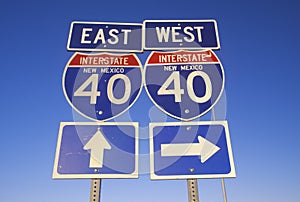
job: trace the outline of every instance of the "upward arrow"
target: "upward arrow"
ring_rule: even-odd
[[[103,134],[101,132],[99,127],[98,130],[93,136],[87,143],[83,148],[85,150],[90,150],[90,160],[89,167],[92,168],[101,168],[103,167],[103,163],[104,151],[106,149],[110,150],[111,149],[111,145],[109,143],[105,138]]]
[[[161,155],[164,156],[200,156],[201,163],[203,163],[206,161],[217,152],[220,148],[207,140],[204,138],[200,136],[198,136],[198,143],[194,143],[170,144],[162,144],[161,147]]]

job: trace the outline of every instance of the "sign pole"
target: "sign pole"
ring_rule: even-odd
[[[100,202],[100,198],[101,186],[101,179],[92,179],[91,183],[90,196],[90,202]]]
[[[188,188],[188,202],[199,202],[198,188],[197,179],[189,179],[187,180]]]
[[[223,197],[224,202],[227,202],[227,198],[226,194],[225,183],[224,178],[221,178],[222,187]]]
[[[224,178],[221,178],[222,189],[223,197],[223,201],[226,202],[227,202],[227,198],[225,184]],[[216,117],[214,107],[212,109],[212,118],[214,122],[216,119]]]

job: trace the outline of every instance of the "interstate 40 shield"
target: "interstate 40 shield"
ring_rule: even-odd
[[[63,89],[66,98],[70,105],[80,114],[89,119],[97,121],[103,121],[111,119],[121,114],[130,108],[137,99],[142,89],[142,74],[140,61],[138,59],[135,54],[111,54],[107,53],[91,54],[75,53],[68,62],[65,68],[62,81]]]
[[[149,56],[146,63],[144,73],[146,90],[150,98],[155,105],[164,112],[172,117],[185,121],[190,121],[203,115],[211,109],[218,101],[223,91],[225,79],[224,76],[224,71],[221,63],[213,51],[209,50],[204,50],[200,51],[186,51],[164,52],[152,52]]]

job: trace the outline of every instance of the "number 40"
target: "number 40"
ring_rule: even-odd
[[[192,101],[199,103],[205,103],[211,98],[212,94],[212,86],[211,81],[209,77],[205,72],[199,71],[193,71],[188,75],[187,80],[187,91],[188,95]],[[107,89],[107,95],[110,102],[114,104],[123,104],[129,100],[131,92],[131,84],[130,80],[126,75],[122,74],[116,74],[110,78],[108,82]],[[159,89],[157,93],[159,95],[174,95],[175,102],[181,102],[181,96],[186,92],[181,88],[180,83],[180,75],[179,71],[174,71],[170,75]],[[96,104],[97,100],[101,93],[98,89],[98,80],[99,74],[93,74],[74,92],[74,96],[83,96],[90,97],[90,104]],[[204,80],[205,86],[205,93],[202,97],[198,97],[195,93],[193,86],[194,79],[198,76]],[[119,79],[123,81],[125,87],[123,96],[120,98],[115,97],[113,90],[114,83]],[[169,88],[169,87],[173,81],[173,89]],[[90,86],[90,90],[87,90],[88,86]]]
[[[130,97],[131,89],[131,84],[130,80],[126,75],[122,74],[116,74],[110,78],[108,82],[107,89],[107,94],[108,98],[112,103],[117,104],[123,104],[128,101]],[[90,104],[96,104],[97,99],[101,94],[99,90],[98,92],[98,79],[99,75],[97,74],[93,74],[74,92],[74,96],[85,96],[90,97]],[[119,80],[117,79],[123,80],[124,84],[125,87],[123,96],[120,98],[116,98],[113,92],[113,87],[116,80]],[[90,90],[86,90],[89,85],[91,86]]]
[[[187,92],[191,100],[198,103],[204,103],[208,101],[211,98],[212,94],[212,86],[211,81],[209,77],[205,72],[199,71],[193,71],[188,75],[187,80]],[[159,89],[157,93],[159,95],[174,95],[175,101],[176,102],[181,102],[181,95],[184,94],[184,89],[181,88],[180,83],[180,75],[179,71],[174,71],[170,75]],[[201,77],[204,81],[206,90],[204,95],[202,97],[198,97],[195,93],[193,86],[194,79],[198,76]],[[173,81],[173,89],[168,88]]]

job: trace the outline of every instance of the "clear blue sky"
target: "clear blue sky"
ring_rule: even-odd
[[[70,23],[75,20],[86,21],[125,22],[141,22],[147,19],[215,19],[218,23],[221,47],[216,53],[222,62],[226,77],[227,118],[229,125],[237,174],[237,178],[225,180],[229,202],[300,202],[300,186],[299,135],[300,127],[299,120],[300,104],[299,78],[300,74],[298,58],[300,23],[299,2],[295,0],[281,1],[277,0],[253,1],[168,1],[164,0],[142,1],[133,0],[125,1],[41,1],[30,0],[26,1],[2,1],[0,9],[0,39],[1,77],[0,82],[1,90],[0,109],[2,116],[1,122],[0,173],[0,202],[78,202],[89,201],[90,180],[51,180],[59,123],[63,121],[73,121],[73,113],[63,94],[61,82],[64,67],[72,53],[66,51],[66,46]],[[124,180],[103,180],[102,202],[156,202],[167,201],[178,202],[187,201],[186,181],[150,181],[149,175],[145,174],[138,179]],[[204,202],[222,202],[221,183],[219,179],[199,180],[200,200]],[[143,92],[139,99],[129,113],[133,114],[141,109],[151,109],[152,105]],[[146,129],[149,119],[132,116],[133,121],[140,121],[141,130]]]

